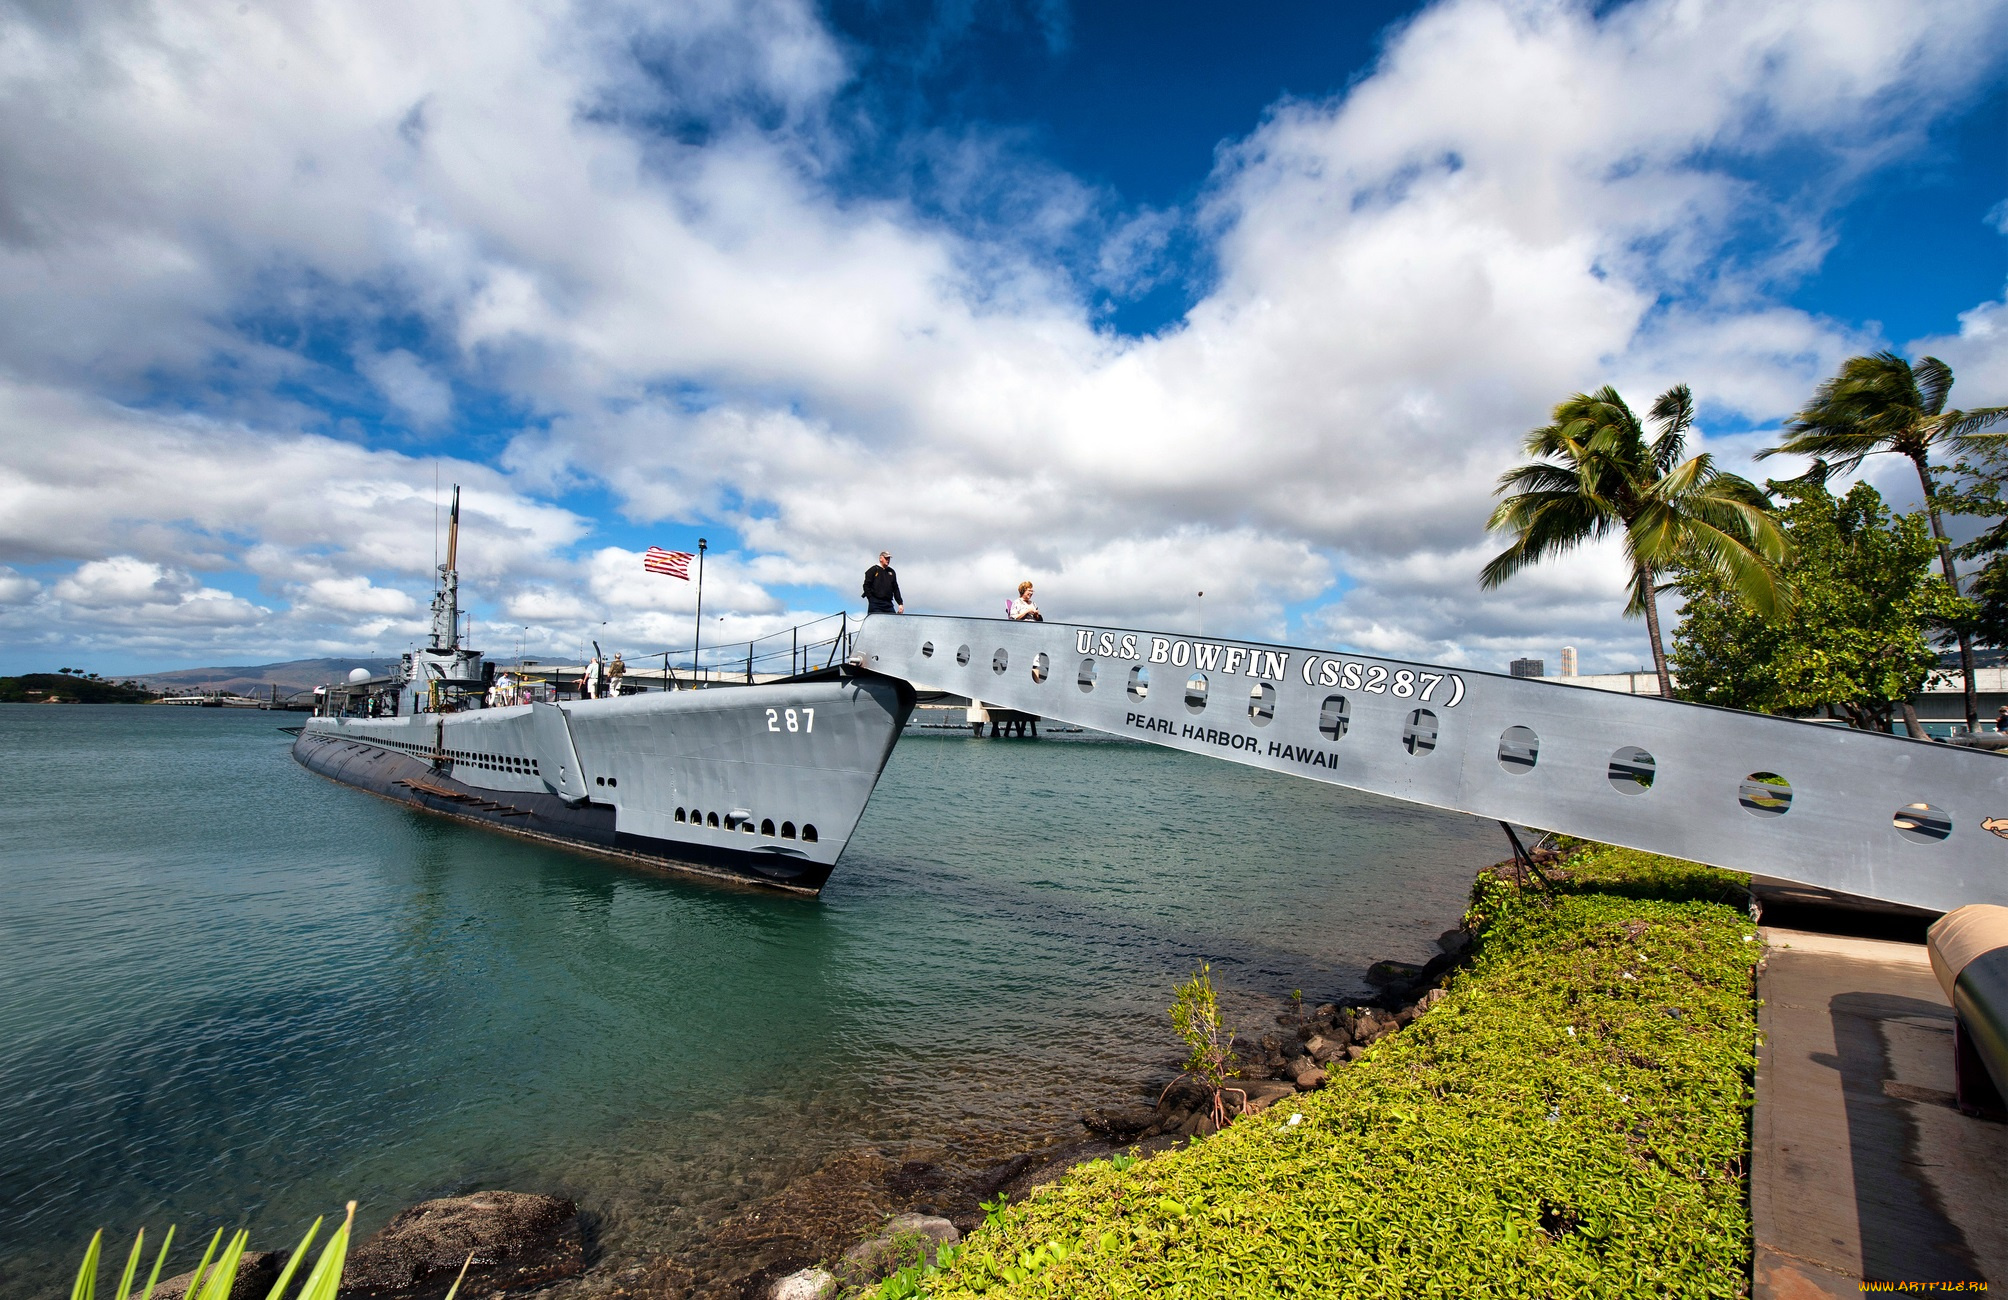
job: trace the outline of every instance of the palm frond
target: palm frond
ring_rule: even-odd
[[[1481,570],[1480,583],[1485,590],[1497,587],[1516,572],[1548,556],[1565,552],[1583,543],[1601,537],[1619,525],[1617,519],[1579,496],[1556,494],[1536,503],[1519,497],[1505,502],[1494,512],[1492,528],[1510,528],[1517,533],[1515,540]]]
[[[1790,593],[1777,571],[1740,536],[1704,520],[1693,519],[1688,530],[1689,554],[1685,557],[1690,563],[1698,562],[1720,574],[1743,601],[1762,617],[1775,620],[1790,609]]]
[[[1686,433],[1692,426],[1694,418],[1694,405],[1690,388],[1685,384],[1677,384],[1660,395],[1651,409],[1650,417],[1659,430],[1651,446],[1650,457],[1653,473],[1662,477],[1679,462],[1684,451]]]
[[[1919,394],[1921,411],[1928,416],[1938,416],[1942,411],[1954,381],[1952,369],[1944,362],[1934,356],[1924,356],[1911,371]]]
[[[1821,384],[1810,402],[1786,425],[1786,435],[1777,446],[1759,453],[1760,457],[1783,452],[1827,458],[1837,470],[1852,470],[1868,455],[1891,451],[1918,459],[1940,435],[1927,408],[1932,400],[1943,401],[1944,392],[1933,385],[1951,386],[1950,370],[1939,363],[1920,374],[1898,355],[1886,351],[1847,359],[1837,375]]]
[[[1694,516],[1700,523],[1734,537],[1766,563],[1776,567],[1784,565],[1791,553],[1791,543],[1767,504],[1760,498],[1756,500],[1725,497],[1712,497],[1695,505]]]
[[[1694,416],[1694,406],[1690,387],[1683,383],[1674,385],[1659,396],[1650,411],[1650,417],[1660,428],[1661,433],[1684,433],[1692,424]]]
[[[1653,501],[1648,503],[1626,523],[1625,544],[1627,558],[1635,567],[1642,566],[1664,568],[1679,558],[1684,548],[1684,517],[1682,512],[1663,501]]]
[[[200,1285],[205,1281],[205,1275],[222,1239],[222,1229],[218,1228],[213,1235],[184,1293],[186,1300],[198,1300]]]
[[[1640,617],[1645,613],[1649,601],[1657,591],[1657,584],[1653,581],[1651,573],[1645,566],[1634,564],[1627,588],[1629,594],[1627,602],[1622,612],[1628,617]]]
[[[1571,492],[1577,490],[1580,480],[1576,469],[1547,462],[1531,462],[1517,467],[1501,476],[1495,489],[1495,496],[1516,491],[1520,493]]]
[[[1678,500],[1706,490],[1717,476],[1710,453],[1701,453],[1665,471],[1661,477],[1647,487],[1646,494],[1650,499],[1667,500]]]
[[[1768,493],[1774,493],[1802,486],[1823,490],[1830,476],[1840,471],[1824,459],[1816,457],[1808,468],[1797,477],[1789,479],[1766,479],[1766,489]],[[1758,453],[1757,460],[1774,453],[1767,451]]]
[[[2008,419],[2008,407],[1991,407],[1965,411],[1946,412],[1938,424],[1939,436],[1945,440],[1957,443],[1986,442],[2001,438],[2008,438],[2008,432],[1988,434],[1979,431]]]

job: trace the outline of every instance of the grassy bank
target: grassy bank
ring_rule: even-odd
[[[946,1269],[921,1283],[929,1296],[1740,1296],[1748,1289],[1750,1237],[1744,1160],[1757,1019],[1750,975],[1758,953],[1736,876],[1645,854],[1581,845],[1551,895],[1483,876],[1474,890],[1473,917],[1483,928],[1472,966],[1451,980],[1448,996],[1407,1030],[1382,1040],[1323,1087],[1183,1149],[1119,1170],[1106,1161],[1081,1167],[974,1233]]]

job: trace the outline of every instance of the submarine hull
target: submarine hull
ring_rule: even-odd
[[[621,859],[646,868],[813,895],[821,890],[848,842],[915,702],[911,686],[895,679],[845,670],[771,683],[384,718],[314,717],[303,725],[292,750],[299,763],[324,777],[436,815],[523,837]]]

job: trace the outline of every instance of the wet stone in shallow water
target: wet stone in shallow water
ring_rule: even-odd
[[[821,1268],[811,1267],[779,1279],[768,1293],[770,1300],[828,1300],[836,1294],[838,1282],[835,1277]]]
[[[578,1275],[584,1267],[583,1233],[575,1203],[542,1195],[504,1191],[483,1191],[464,1196],[427,1201],[404,1210],[350,1253],[339,1294],[343,1298],[390,1296],[418,1298],[445,1294],[471,1251],[475,1259],[459,1292],[460,1297],[475,1297]]]
[[[852,1285],[864,1285],[877,1282],[902,1268],[923,1262],[933,1262],[942,1246],[952,1244],[960,1239],[960,1233],[949,1220],[935,1216],[902,1213],[888,1222],[881,1234],[846,1251],[839,1269],[845,1281]]]

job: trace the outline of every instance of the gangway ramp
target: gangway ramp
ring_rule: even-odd
[[[1977,902],[2008,903],[2008,758],[1986,752],[1758,714],[1348,653],[1137,629],[936,616],[872,615],[855,635],[853,664],[1004,707],[1285,774],[1935,912]]]

